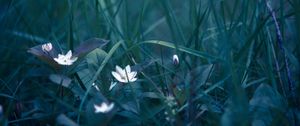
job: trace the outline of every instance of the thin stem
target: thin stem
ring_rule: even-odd
[[[295,97],[296,93],[296,88],[292,80],[292,77],[288,62],[287,56],[283,47],[283,39],[280,29],[278,21],[277,21],[275,13],[272,8],[270,4],[270,1],[266,0],[266,4],[268,9],[270,12],[275,24],[277,40],[281,52],[284,56],[285,68],[287,73],[289,90],[291,91],[291,96],[296,104],[295,100],[296,101]]]

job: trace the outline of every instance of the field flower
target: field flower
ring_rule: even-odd
[[[175,65],[179,64],[179,60],[178,55],[174,54],[176,55],[173,55],[173,64]]]
[[[52,49],[53,48],[51,43],[47,43],[42,45],[42,50],[45,52],[50,52]]]
[[[102,103],[100,104],[102,105],[98,105],[94,104],[95,112],[96,113],[106,113],[112,110],[114,106],[114,103],[108,104],[104,102]]]
[[[60,54],[58,54],[58,58],[54,58],[54,59],[58,64],[63,65],[72,65],[77,59],[77,57],[72,57],[72,52],[73,51],[69,50],[66,55]]]
[[[112,71],[112,75],[120,82],[125,83],[133,82],[137,80],[137,78],[135,78],[137,74],[137,72],[135,71],[131,71],[131,67],[128,65],[124,68],[126,69],[123,69],[117,65],[116,67],[116,71]]]

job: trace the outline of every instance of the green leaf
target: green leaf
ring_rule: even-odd
[[[280,94],[270,86],[267,84],[261,84],[256,90],[252,98],[249,103],[251,105],[255,107],[271,108],[275,108],[282,111],[286,111],[285,110],[287,106],[287,104],[286,102]]]
[[[47,63],[51,66],[55,68],[59,68],[61,66],[56,62],[54,61],[53,57],[57,57],[58,53],[54,47],[53,48],[49,53],[44,52],[42,49],[42,45],[43,44],[39,45],[33,47],[29,49],[28,50],[27,52],[32,54],[34,55],[41,60]]]
[[[253,116],[252,124],[260,124],[262,123],[266,125],[272,125],[274,121],[279,121],[278,125],[282,125],[286,123],[285,121],[284,123],[285,118],[285,114],[284,113],[286,112],[287,104],[283,97],[275,90],[270,86],[267,84],[261,84],[256,90],[252,98],[249,103],[252,109],[251,109]]]
[[[80,126],[77,124],[72,120],[65,115],[63,114],[59,114],[61,115],[58,115],[56,119],[56,123],[59,125],[66,126]]]
[[[98,48],[87,54],[83,61],[84,63],[78,66],[78,68],[79,70],[77,72],[79,76],[79,77],[83,83],[86,89],[88,86],[88,85],[93,78],[93,77],[96,73],[96,70],[103,61],[107,55],[108,54],[104,51]],[[81,69],[79,69],[80,66]]]
[[[91,52],[92,51],[97,48],[101,48],[106,45],[109,41],[107,40],[96,38],[92,38],[87,40],[83,42],[82,43],[82,44],[77,47],[74,51],[74,56],[78,57],[82,57],[87,54]]]
[[[68,77],[63,75],[55,74],[51,74],[49,77],[49,78],[52,82],[56,84],[61,85],[66,88],[70,89],[74,94],[75,96],[79,96],[81,99],[83,96],[83,92],[84,92],[82,88],[79,87],[79,85],[70,83],[73,81]]]
[[[63,75],[55,74],[51,74],[49,77],[50,80],[55,83],[63,86],[67,88],[68,88],[72,80],[68,77]]]
[[[122,104],[121,105],[122,108],[128,111],[132,112],[136,114],[138,114],[138,109],[135,103],[130,101],[129,102]]]
[[[142,93],[141,97],[155,99],[161,99],[161,97],[157,94],[153,92],[146,92]]]
[[[134,46],[145,44],[155,44],[171,48],[175,49],[178,48],[178,50],[192,55],[202,58],[211,60],[213,61],[218,60],[222,60],[221,58],[214,56],[211,55],[207,53],[199,51],[192,49],[182,46],[178,45],[180,46],[176,47],[175,44],[168,42],[156,40],[151,40],[147,41],[141,42],[138,44]]]
[[[92,73],[90,74],[95,74],[96,71],[95,71],[103,61],[108,54],[104,51],[98,48],[97,48],[87,55],[85,59],[87,63],[89,69]]]

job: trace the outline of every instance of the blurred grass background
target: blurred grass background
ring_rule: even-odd
[[[299,69],[300,23],[300,0],[162,0],[45,0],[41,1],[31,0],[0,0],[0,52],[1,56],[0,75],[0,103],[4,109],[1,115],[1,125],[120,125],[220,125],[229,126],[256,125],[261,126],[276,125],[280,126],[291,125],[296,126],[300,125],[299,96]],[[57,97],[57,90],[59,86],[50,81],[48,76],[58,72],[26,52],[29,48],[47,42],[51,42],[62,51],[75,48],[86,40],[94,37],[111,40],[105,47],[94,50],[79,62],[76,67],[67,74],[72,81],[72,85],[78,85],[82,84],[89,90],[93,76],[100,70],[95,81],[99,86],[103,95],[117,104],[118,108],[110,115],[100,115],[94,114],[92,104],[102,98],[97,94],[92,94],[83,99],[79,96],[89,94],[86,89],[77,94],[68,90],[72,87],[66,87],[66,94],[62,97]],[[138,74],[139,80],[130,87],[121,86],[111,92],[107,89],[113,79],[111,73],[115,65],[119,65],[123,67],[128,64],[144,67]],[[180,66],[173,66],[172,61],[172,54],[179,54]],[[169,105],[173,100],[167,96],[175,97],[175,105]],[[268,1],[271,8],[266,7]]]

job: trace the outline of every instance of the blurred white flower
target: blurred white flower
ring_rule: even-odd
[[[116,86],[117,82],[111,82],[111,84],[109,88],[109,90],[110,92],[113,88],[114,87]]]
[[[106,113],[112,110],[114,106],[114,103],[108,104],[104,102],[102,103],[100,104],[102,105],[98,105],[94,104],[95,112],[96,113]]]
[[[179,64],[179,60],[178,55],[174,54],[176,55],[173,55],[173,64],[175,65]]]
[[[77,57],[72,57],[72,52],[73,51],[69,50],[66,55],[60,54],[58,54],[58,58],[54,58],[54,59],[58,64],[63,65],[72,65],[77,59]]]
[[[137,78],[135,78],[137,74],[137,72],[135,71],[131,71],[131,67],[128,65],[124,68],[126,69],[123,69],[117,65],[116,67],[116,71],[112,71],[112,75],[120,82],[124,83],[133,82],[137,80]]]
[[[171,96],[173,95],[169,95],[165,97],[165,102],[166,102],[168,106],[172,107],[177,106],[177,103],[175,97]]]
[[[42,45],[42,50],[45,52],[50,52],[52,49],[52,44],[51,43],[47,43]]]

